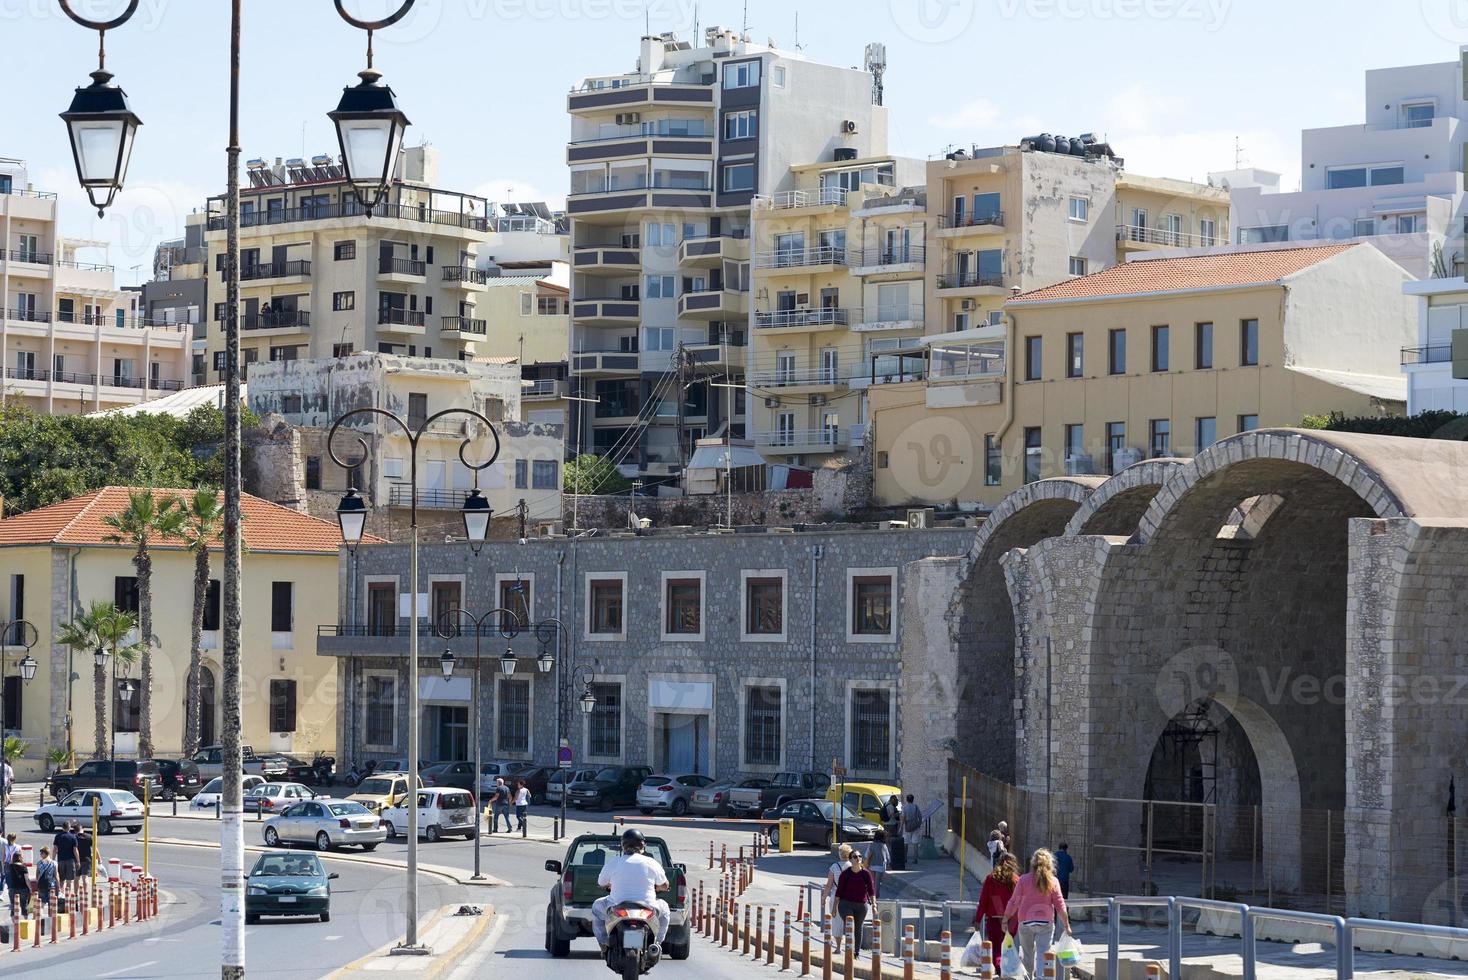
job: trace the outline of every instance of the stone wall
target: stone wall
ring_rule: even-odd
[[[629,512],[651,521],[654,528],[704,528],[728,525],[730,498],[724,495],[712,495],[688,497],[617,496],[600,496],[564,497],[562,505],[565,527],[596,528],[610,530],[624,530],[630,527]],[[786,490],[732,495],[733,526],[785,526],[822,522],[822,513],[811,490]]]

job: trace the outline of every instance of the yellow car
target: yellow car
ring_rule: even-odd
[[[380,814],[382,810],[399,805],[408,798],[409,776],[404,772],[380,772],[363,779],[347,799],[360,803],[375,814]],[[424,788],[421,776],[418,781],[418,788]]]
[[[900,788],[884,784],[850,781],[842,783],[838,780],[833,782],[824,797],[829,801],[843,800],[847,809],[880,826],[882,822],[882,806],[892,795],[902,799],[902,792]]]

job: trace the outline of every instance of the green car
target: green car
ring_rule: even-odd
[[[272,853],[261,856],[246,879],[246,924],[258,923],[262,915],[319,917],[322,922],[330,922],[330,881],[339,877],[335,872],[327,875],[315,853]]]

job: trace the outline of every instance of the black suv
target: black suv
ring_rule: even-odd
[[[105,788],[129,791],[142,800],[147,785],[147,792],[154,798],[158,797],[162,788],[162,781],[157,763],[147,760],[119,760],[114,763],[106,761],[87,761],[76,769],[58,771],[49,778],[48,790],[58,802],[74,789]]]
[[[643,780],[652,774],[651,768],[644,766],[627,767],[607,767],[598,771],[593,779],[572,783],[568,801],[572,806],[583,809],[596,807],[606,812],[618,806],[635,806],[638,787]]]
[[[161,800],[170,801],[177,798],[191,799],[201,791],[204,784],[197,765],[187,760],[167,760],[161,759],[155,761],[159,771],[161,786],[158,792]]]

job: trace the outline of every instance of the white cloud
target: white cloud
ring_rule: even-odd
[[[532,181],[509,178],[498,178],[477,185],[472,192],[497,204],[527,202],[545,202],[551,209],[556,210],[563,208],[565,203],[565,190],[550,194],[543,190]]]

